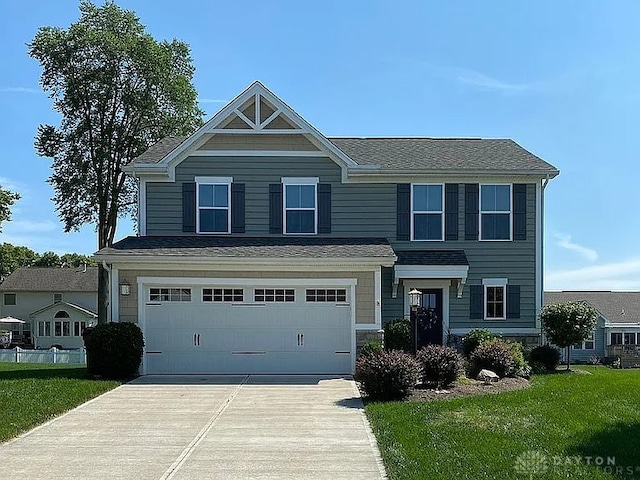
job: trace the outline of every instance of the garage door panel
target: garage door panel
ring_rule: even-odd
[[[147,351],[163,352],[145,355],[146,373],[219,373],[236,374],[259,373],[349,373],[351,369],[351,304],[307,303],[299,288],[296,293],[296,302],[276,302],[261,304],[236,304],[221,302],[202,302],[197,292],[200,287],[193,287],[192,302],[176,302],[145,306],[145,339]]]

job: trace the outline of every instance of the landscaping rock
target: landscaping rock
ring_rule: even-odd
[[[477,376],[477,380],[480,380],[485,382],[486,383],[493,382],[497,382],[498,381],[500,377],[494,372],[490,370],[484,369],[482,369]]]

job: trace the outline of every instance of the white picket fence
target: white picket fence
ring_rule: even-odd
[[[48,350],[30,350],[17,347],[13,349],[0,349],[0,362],[24,363],[53,364],[69,364],[86,365],[86,350],[83,348],[75,350],[64,350],[53,347]]]

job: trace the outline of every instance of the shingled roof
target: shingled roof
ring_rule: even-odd
[[[463,250],[416,250],[414,251],[401,251],[397,252],[398,259],[396,264],[401,265],[431,265],[450,266],[459,265],[464,266],[469,264],[465,254]]]
[[[98,267],[87,267],[85,272],[83,268],[54,268],[32,267],[20,267],[8,276],[0,285],[0,291],[63,292],[97,292],[98,286]]]
[[[611,323],[628,323],[632,324],[636,323],[640,324],[640,292],[587,291],[563,291],[559,292],[544,292],[544,304],[572,302],[586,302],[590,305],[595,308]]]
[[[554,175],[558,173],[557,169],[522,147],[512,140],[506,139],[438,138],[347,138],[340,137],[328,139],[360,166],[377,166],[381,169],[395,172],[440,170],[465,171],[474,171],[527,172]],[[152,146],[144,153],[134,160],[133,164],[145,165],[157,163],[181,144],[186,137],[171,136],[163,139]]]
[[[385,238],[328,238],[306,237],[238,237],[188,236],[143,236],[139,237],[129,236],[110,247],[100,250],[96,255],[174,256],[185,256],[255,258],[355,258],[370,257],[393,258],[395,253]]]

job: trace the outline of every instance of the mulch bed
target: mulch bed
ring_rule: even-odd
[[[458,381],[452,385],[438,392],[434,388],[420,387],[416,388],[407,400],[409,401],[426,402],[437,400],[442,400],[472,396],[490,394],[523,389],[530,386],[529,380],[520,377],[512,378],[507,377],[495,382],[487,384],[481,381],[467,379],[462,382]]]

